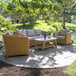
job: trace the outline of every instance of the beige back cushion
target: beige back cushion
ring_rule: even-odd
[[[36,29],[35,31],[34,29],[36,36],[40,36],[42,33],[40,29]]]
[[[12,35],[12,33],[8,31],[5,33],[2,34],[4,35]]]
[[[67,35],[65,34],[71,30],[69,30],[64,29],[60,31],[59,34],[59,35],[63,36]]]
[[[25,36],[27,36],[26,30],[22,30],[21,33]]]
[[[27,30],[26,33],[27,31],[27,36],[30,37],[35,36],[35,34],[34,30]]]
[[[27,30],[17,30],[16,33],[23,34],[21,35],[27,36],[26,31]]]

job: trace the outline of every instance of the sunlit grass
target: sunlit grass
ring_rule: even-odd
[[[21,30],[28,29],[39,29],[47,31],[52,30],[53,31],[57,30],[58,32],[61,28],[62,30],[62,23],[60,22],[51,22],[51,20],[49,26],[47,23],[46,24],[44,20],[37,20],[36,22],[32,23],[25,23],[24,27],[23,25],[22,27],[22,23],[16,24],[14,24],[12,25],[16,27],[16,30],[21,29]],[[66,23],[66,28],[69,29],[71,29],[74,33],[76,31],[75,27],[76,29],[76,24],[68,23]]]
[[[69,75],[70,76],[76,76],[76,61],[74,61],[66,70],[66,71]]]
[[[70,29],[74,32],[76,32],[76,24],[70,23],[66,23],[67,30],[68,29]]]
[[[76,76],[76,61],[74,61],[66,70],[66,71],[69,75],[70,76]],[[76,44],[76,35],[75,33],[73,43]],[[76,51],[76,45],[74,45],[74,51]]]
[[[63,27],[60,25],[63,25],[59,22],[50,22],[49,26],[47,23],[46,24],[44,20],[37,20],[36,22],[32,23],[25,23],[25,25],[23,27],[21,23],[19,24],[14,24],[16,27],[16,29],[24,30],[25,28],[25,30],[32,29],[40,29],[46,31],[50,31],[48,30],[52,31],[59,30]]]
[[[74,51],[76,51],[76,34],[74,34],[74,41],[73,39],[74,47]]]

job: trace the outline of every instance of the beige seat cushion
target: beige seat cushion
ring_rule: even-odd
[[[64,39],[66,37],[64,36],[57,36],[58,39]]]
[[[37,38],[42,38],[44,36],[34,36],[32,37],[28,37],[28,39],[33,40]]]
[[[27,30],[26,33],[27,31],[27,36],[30,37],[35,36],[35,34],[34,30]]]
[[[40,29],[36,29],[35,31],[34,29],[36,36],[40,36],[42,33]]]

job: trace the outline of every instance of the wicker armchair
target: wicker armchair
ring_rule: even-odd
[[[52,36],[57,37],[57,42],[58,44],[62,44],[66,45],[67,44],[71,44],[72,42],[71,35],[72,37],[72,32],[68,30],[60,30],[62,31],[57,31],[52,34],[54,35]]]
[[[4,53],[5,56],[9,56],[22,55],[29,55],[29,41],[27,37],[19,36],[12,36],[14,35],[11,36],[7,35],[3,35],[4,43],[5,52]]]

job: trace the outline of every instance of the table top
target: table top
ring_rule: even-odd
[[[37,38],[34,40],[39,41],[46,41],[58,39],[55,37],[46,37],[46,38],[45,40],[43,36],[42,38]]]

